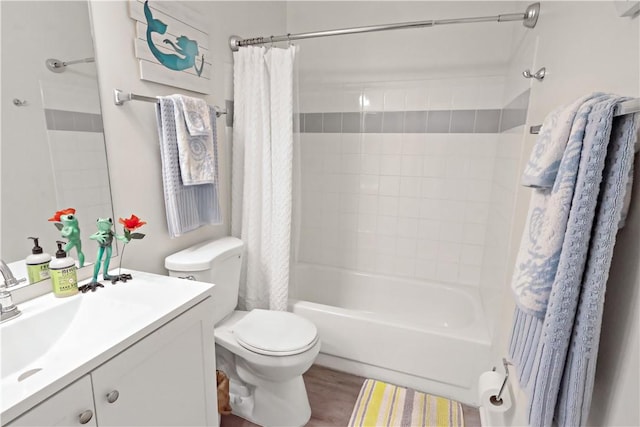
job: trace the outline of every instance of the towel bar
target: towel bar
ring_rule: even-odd
[[[640,112],[640,98],[636,98],[621,103],[617,105],[614,111],[614,116],[618,116]],[[542,125],[535,125],[530,127],[529,134],[539,134]]]
[[[114,89],[114,104],[120,106],[126,102],[134,100],[147,102],[158,103],[158,97],[152,97],[135,94],[131,92],[126,93],[118,89]],[[215,113],[218,118],[222,115],[228,114],[227,108],[223,109],[217,106],[213,106]]]

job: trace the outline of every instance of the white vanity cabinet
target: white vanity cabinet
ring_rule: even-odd
[[[14,420],[6,427],[23,426],[132,426],[218,426],[212,298],[208,298],[176,317],[97,367],[83,377]],[[94,414],[90,420],[81,424],[80,414],[88,410]]]
[[[96,421],[92,390],[91,380],[89,375],[85,375],[73,383],[8,424],[7,427],[37,426],[59,426],[63,427],[70,426],[97,426]]]
[[[207,322],[195,312],[214,313],[208,299],[118,355],[91,373],[95,398],[98,426],[204,426],[217,424],[217,399],[213,334],[214,326],[212,322]]]

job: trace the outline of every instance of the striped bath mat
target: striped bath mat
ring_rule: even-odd
[[[373,427],[390,426],[415,427],[419,426],[430,427],[464,427],[464,422],[461,404],[444,398],[434,396],[367,378],[361,389],[349,423],[349,427]]]

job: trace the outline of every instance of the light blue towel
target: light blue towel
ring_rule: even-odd
[[[181,178],[175,115],[173,100],[161,97],[156,108],[162,167],[162,174],[168,230],[170,237],[174,238],[207,224],[218,224],[222,222],[218,196],[219,192],[217,178],[213,184],[189,185],[184,185]],[[213,165],[215,177],[218,177],[217,152],[217,144],[214,140],[213,150],[216,160]],[[210,107],[210,120],[215,124],[215,111]]]
[[[521,384],[529,396],[529,421],[531,426],[550,426],[554,420],[559,426],[579,426],[586,422],[591,401],[602,315],[605,287],[632,163],[637,121],[634,114],[613,118],[614,107],[623,99],[612,95],[583,97],[572,122],[568,140],[551,190],[538,189],[533,192],[548,192],[546,203],[556,194],[561,194],[552,206],[535,199],[541,195],[534,193],[514,278],[514,289],[517,304],[509,351]],[[566,221],[560,219],[562,235],[551,244],[561,243],[559,250],[537,251],[549,242],[541,234],[545,220],[558,221],[553,212],[566,216]],[[534,280],[524,281],[527,269],[540,275]],[[534,150],[531,164],[535,164],[540,153]],[[546,262],[546,269],[530,269],[531,265],[542,265]],[[554,255],[541,261],[538,257],[540,253]],[[569,124],[555,122],[551,126],[565,126]]]
[[[591,235],[590,249],[583,275],[582,284],[564,370],[558,398],[556,418],[560,426],[586,425],[594,384],[606,286],[621,214],[626,208],[621,200],[630,188],[627,184],[633,177],[624,172],[632,169],[634,158],[634,145],[637,135],[638,115],[629,115],[614,119],[605,167],[594,224]],[[554,314],[545,320],[545,335],[552,333],[560,333],[568,327],[562,323],[569,319]],[[560,300],[561,296],[552,295],[554,302]]]
[[[512,283],[512,288],[518,305],[523,311],[540,318],[544,316],[557,269],[566,230],[583,147],[583,136],[591,109],[605,98],[605,94],[594,94],[582,98],[566,107],[562,107],[554,111],[546,118],[523,175],[523,184],[538,189],[532,193],[527,221],[516,261]]]

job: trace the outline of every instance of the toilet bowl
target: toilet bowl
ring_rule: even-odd
[[[169,256],[165,260],[165,266],[171,276],[182,277],[216,284],[213,290],[216,354],[216,368],[225,372],[230,380],[230,400],[232,413],[262,426],[303,426],[310,420],[311,411],[302,375],[313,364],[320,350],[320,342],[315,325],[306,319],[289,312],[262,310],[242,311],[236,310],[243,246],[241,240],[231,237],[226,237],[219,240],[201,243]]]
[[[265,426],[301,426],[307,423],[310,418],[311,412],[302,375],[312,365],[320,350],[320,342],[314,325],[292,313],[255,310],[251,312],[235,311],[226,319],[216,326],[215,333],[217,368],[222,370],[231,378],[230,396],[233,413],[252,422]],[[265,327],[264,320],[273,315],[291,315],[287,322],[295,325],[299,320],[305,326],[313,326],[308,335],[296,335],[292,336],[286,331]],[[280,339],[270,340],[259,334],[269,330],[275,335],[281,334]],[[260,340],[260,347],[254,347],[252,339]],[[253,328],[256,336],[250,335]]]

